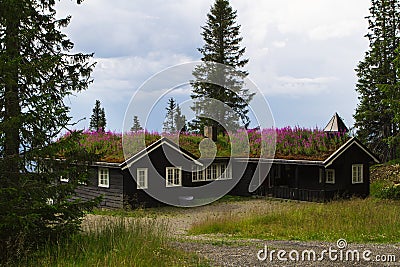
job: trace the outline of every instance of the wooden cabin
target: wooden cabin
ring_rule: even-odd
[[[345,197],[354,196],[365,197],[369,195],[370,179],[369,167],[373,163],[379,162],[378,158],[370,151],[356,138],[350,138],[335,151],[323,158],[316,159],[304,158],[261,158],[239,157],[215,157],[211,163],[205,159],[197,157],[167,138],[162,138],[143,149],[126,160],[119,162],[97,162],[92,165],[93,174],[87,185],[81,185],[77,190],[77,196],[84,199],[90,199],[96,196],[103,195],[103,200],[100,206],[110,208],[121,208],[127,205],[133,207],[165,205],[159,200],[158,195],[163,195],[163,199],[167,198],[167,203],[174,205],[192,206],[192,202],[201,203],[201,198],[213,198],[217,187],[231,189],[225,192],[231,195],[246,196],[256,195],[307,201],[327,201],[337,197]],[[347,128],[336,113],[325,129],[329,128],[328,134],[336,135],[335,131],[342,132]],[[204,188],[203,194],[197,194],[197,190],[189,190],[193,188]],[[182,188],[187,192],[182,195]]]
[[[337,197],[339,198],[352,196],[365,197],[369,196],[370,178],[369,166],[373,163],[379,163],[378,158],[371,153],[359,140],[353,137],[349,140],[336,151],[324,160],[319,161],[301,160],[273,159],[270,171],[260,187],[255,190],[254,193],[250,193],[248,189],[248,184],[245,178],[239,182],[232,192],[237,195],[249,195],[254,194],[289,199],[308,201],[326,201]],[[252,165],[251,158],[247,162]],[[255,165],[254,167],[248,169],[255,169]]]

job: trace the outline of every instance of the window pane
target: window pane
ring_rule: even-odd
[[[109,185],[109,170],[105,168],[99,168],[98,171],[98,184],[99,186],[108,187]]]
[[[172,185],[173,183],[173,170],[171,169],[167,169],[167,179],[168,185]]]
[[[138,186],[141,187],[145,187],[146,185],[145,178],[146,180],[146,171],[144,170],[138,170]]]
[[[212,169],[212,178],[213,180],[217,179],[217,166],[215,165],[211,165]]]
[[[208,166],[206,170],[206,180],[211,180],[212,178],[211,172],[212,174],[211,166]]]
[[[198,175],[197,166],[192,166],[192,181],[197,181],[198,179]]]
[[[199,166],[197,169],[198,169],[198,174],[197,172],[198,176],[198,180],[204,180],[203,172],[202,167]]]
[[[179,181],[178,172],[175,168],[174,173],[174,185],[180,184],[179,183]]]
[[[225,164],[221,164],[220,167],[220,178],[223,179],[227,177],[226,174],[226,166]]]

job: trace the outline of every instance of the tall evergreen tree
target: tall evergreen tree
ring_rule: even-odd
[[[133,119],[133,124],[130,130],[134,132],[140,131],[143,130],[142,126],[140,124],[140,120],[139,122],[138,116],[135,115]]]
[[[399,2],[394,0],[372,0],[372,4],[370,10],[370,14],[367,18],[369,23],[369,33],[367,34],[370,44],[370,49],[366,52],[364,60],[360,62],[356,70],[358,78],[356,89],[359,95],[359,102],[354,117],[357,130],[357,136],[385,161],[396,157],[396,147],[391,139],[398,134],[399,128],[399,123],[394,121],[395,114],[389,100],[395,87],[398,82],[398,72],[393,61],[398,57],[400,16]]]
[[[64,234],[72,234],[78,230],[80,220],[86,210],[95,203],[85,203],[78,200],[71,201],[71,197],[77,184],[87,177],[85,162],[89,161],[91,157],[81,150],[76,141],[78,135],[74,132],[70,137],[54,143],[61,130],[66,129],[71,118],[68,114],[69,108],[64,101],[66,97],[79,91],[87,89],[94,64],[88,62],[92,55],[78,53],[72,54],[73,43],[60,30],[69,24],[70,18],[56,19],[55,1],[35,0],[2,0],[0,4],[0,262],[6,264],[10,258],[23,256],[23,252],[30,252],[37,244]],[[71,175],[70,183],[62,186],[57,180],[62,175]],[[63,161],[57,160],[63,152]]]
[[[92,130],[98,131],[102,131],[104,132],[106,125],[106,120],[104,108],[101,107],[101,104],[99,100],[96,100],[95,105],[93,109],[93,112],[91,116],[90,123],[90,127],[88,127]]]
[[[228,0],[216,0],[207,16],[206,24],[202,28],[202,36],[205,42],[203,46],[198,49],[202,56],[201,60],[206,64],[200,65],[192,72],[195,78],[191,83],[193,89],[191,96],[194,102],[194,106],[192,108],[196,115],[196,119],[191,124],[191,128],[200,131],[206,126],[213,126],[217,128],[218,132],[224,132],[223,125],[232,129],[239,127],[241,125],[247,127],[250,121],[247,115],[248,111],[248,104],[251,100],[253,96],[244,86],[243,79],[249,74],[242,68],[248,63],[248,59],[242,59],[245,52],[245,48],[240,46],[242,39],[240,36],[240,25],[236,24],[237,11],[234,11],[230,5]],[[215,62],[229,67],[225,69],[217,67],[206,62]],[[212,99],[220,101],[229,107],[229,109],[216,105]],[[203,81],[211,81],[219,84],[209,83]],[[210,117],[215,119],[205,118]]]
[[[175,119],[174,117],[175,122],[176,130],[180,132],[185,132],[187,131],[186,122],[186,118],[184,114],[183,116],[181,109],[179,105],[177,103],[175,111]]]
[[[168,106],[166,107],[166,111],[167,111],[165,120],[163,124],[163,131],[166,132],[175,132],[176,130],[175,118],[176,108],[176,102],[172,96],[169,100],[168,98]]]

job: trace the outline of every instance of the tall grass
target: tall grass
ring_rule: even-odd
[[[195,256],[174,249],[168,246],[167,225],[166,223],[153,220],[128,220],[122,218],[118,219],[114,219],[106,223],[102,222],[93,224],[87,227],[86,231],[72,237],[72,239],[61,241],[56,244],[48,245],[28,259],[21,260],[17,265],[22,266],[133,266],[198,266],[203,263]]]
[[[306,241],[311,240],[334,241],[340,238],[344,238],[348,241],[355,242],[400,242],[400,203],[392,201],[379,201],[372,199],[354,199],[346,201],[336,201],[324,204],[314,203],[296,203],[292,202],[277,209],[272,210],[267,213],[261,212],[257,212],[240,217],[233,214],[227,214],[223,216],[206,219],[194,225],[189,232],[192,234],[213,234],[220,233],[233,235],[234,237],[247,238],[260,238],[276,240],[301,240]],[[264,204],[268,205],[268,201]]]

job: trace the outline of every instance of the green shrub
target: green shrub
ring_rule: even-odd
[[[378,197],[385,199],[400,200],[400,184],[395,184],[381,189],[380,193]]]
[[[370,184],[370,195],[373,197],[378,198],[382,198],[382,191],[389,186],[389,183],[387,181],[379,180],[380,181],[375,181]]]

